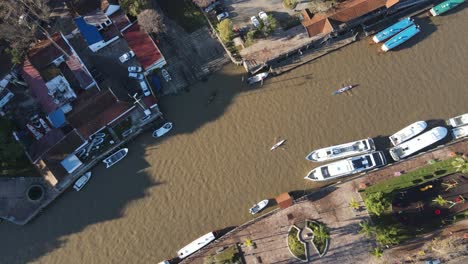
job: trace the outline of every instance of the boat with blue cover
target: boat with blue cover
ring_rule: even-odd
[[[446,12],[465,2],[465,0],[449,0],[443,2],[438,5],[437,5],[430,9],[430,11],[431,15],[436,16],[437,16]]]
[[[396,35],[389,40],[384,43],[381,47],[382,51],[386,52],[400,45],[408,40],[420,32],[420,29],[418,25],[414,24],[412,25]]]
[[[374,35],[373,40],[376,44],[383,41],[397,34],[412,25],[414,25],[414,20],[408,17],[407,17],[385,29]]]

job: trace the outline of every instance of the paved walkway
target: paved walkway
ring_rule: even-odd
[[[395,177],[395,171],[409,171],[426,164],[428,160],[433,159],[445,160],[450,157],[450,152],[464,153],[468,148],[468,138],[447,146],[441,147],[428,153],[424,153],[398,163],[394,163],[380,170],[370,173],[363,177],[352,179],[338,185],[329,186],[299,200],[291,207],[281,210],[277,209],[237,228],[208,246],[198,253],[186,259],[181,263],[202,263],[205,256],[215,254],[216,249],[226,246],[242,243],[247,239],[251,239],[256,245],[255,249],[241,247],[246,263],[256,263],[259,257],[263,263],[299,263],[299,261],[292,257],[287,248],[287,236],[290,225],[301,222],[307,219],[317,220],[327,225],[330,231],[330,243],[328,252],[324,257],[311,259],[313,263],[372,263],[372,257],[368,254],[373,242],[359,234],[359,222],[370,219],[366,211],[356,212],[349,208],[349,203],[352,197],[363,205],[361,198],[357,191],[361,183],[372,184]]]

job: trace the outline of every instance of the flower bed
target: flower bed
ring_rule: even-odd
[[[291,226],[288,236],[288,246],[290,251],[292,255],[301,260],[306,260],[305,250],[305,246],[303,242],[300,241],[298,237],[299,231],[297,227],[293,226]]]
[[[318,252],[321,257],[325,254],[328,247],[329,239],[329,233],[325,225],[322,224],[314,221],[307,221],[307,226],[312,230],[314,235],[312,241]]]

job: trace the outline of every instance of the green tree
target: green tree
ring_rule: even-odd
[[[388,245],[399,244],[400,242],[399,234],[401,233],[401,230],[395,226],[388,226],[386,227],[380,227],[376,228],[376,232],[375,233],[376,237],[376,241],[383,245]]]
[[[11,121],[0,117],[0,165],[4,166],[4,165],[8,166],[8,163],[13,163],[22,157],[23,152],[20,146],[14,139],[12,135],[13,130],[14,126]]]
[[[368,195],[365,200],[365,204],[367,208],[367,210],[376,215],[379,216],[387,209],[390,205],[389,201],[385,198],[383,193],[381,192],[376,192]]]
[[[452,166],[455,167],[458,172],[464,173],[468,173],[468,160],[465,159],[461,157],[457,157],[452,163]]]
[[[379,247],[374,247],[376,248],[372,248],[370,254],[376,257],[377,258],[381,258],[383,255],[383,250]]]
[[[286,8],[293,9],[295,8],[297,4],[297,0],[283,0],[283,4]]]
[[[358,202],[353,198],[355,197],[352,197],[350,202],[349,203],[349,207],[356,210],[360,208],[360,206],[359,202]]]
[[[368,221],[362,221],[364,222],[360,222],[359,225],[361,227],[361,231],[360,229],[359,233],[364,234],[366,237],[370,238],[375,232],[375,227],[371,225]]]
[[[268,34],[268,35],[272,33],[276,30],[278,26],[278,22],[277,21],[272,15],[268,15],[267,20],[267,21],[264,28],[266,34]]]
[[[435,202],[439,205],[442,206],[446,205],[448,201],[444,199],[441,195],[439,195],[432,201]]]
[[[219,33],[221,40],[225,43],[229,42],[231,41],[234,34],[233,31],[233,27],[232,23],[230,19],[226,19],[222,21],[217,25],[217,29]]]
[[[7,53],[11,56],[11,62],[14,64],[18,64],[22,63],[23,59],[25,55],[25,51],[24,49],[22,50],[15,48],[8,48],[4,51]]]
[[[141,11],[149,7],[149,5],[148,0],[119,0],[120,4],[120,5],[126,12],[132,16],[136,17]]]

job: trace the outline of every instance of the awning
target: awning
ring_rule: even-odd
[[[63,111],[60,108],[52,112],[48,115],[48,118],[52,125],[56,128],[58,128],[64,125],[65,123],[65,115]]]
[[[82,163],[75,154],[72,154],[70,155],[62,161],[61,160],[61,165],[66,169],[68,173],[72,173],[73,172],[79,167],[83,164]]]

